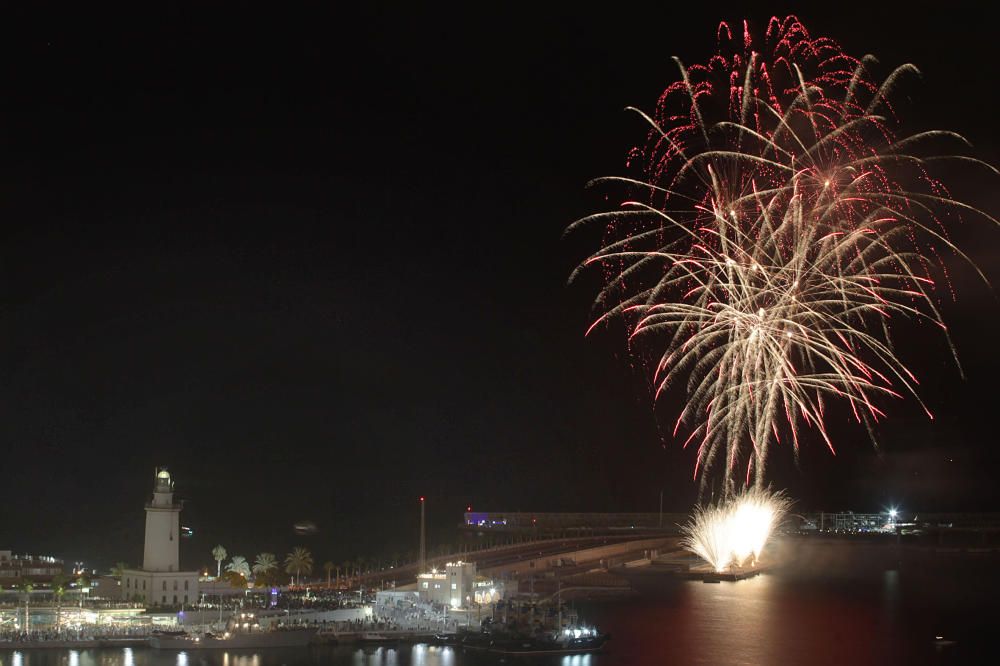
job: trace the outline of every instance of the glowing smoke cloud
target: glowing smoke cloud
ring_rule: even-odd
[[[791,502],[782,494],[755,487],[747,489],[717,505],[697,509],[691,522],[683,528],[682,546],[699,556],[711,565],[716,572],[722,572],[731,566],[746,566],[756,564],[772,532],[788,511]]]
[[[966,146],[960,135],[933,130],[899,138],[892,92],[917,69],[904,64],[878,84],[869,75],[875,59],[849,57],[833,40],[812,37],[796,18],[772,19],[758,44],[745,24],[742,36],[721,24],[719,53],[703,65],[679,66],[680,79],[665,90],[652,115],[639,112],[650,127],[647,143],[629,156],[635,176],[598,179],[607,186],[624,188],[620,208],[582,218],[566,231],[594,225],[603,230],[603,245],[570,276],[597,266],[605,278],[594,304],[597,316],[590,329],[616,321],[627,327],[630,351],[648,359],[654,403],[669,394],[682,405],[668,428],[679,442],[696,447],[694,475],[705,483],[709,471],[720,473],[724,493],[732,494],[739,485],[763,485],[770,446],[785,443],[797,454],[802,433],[810,429],[835,453],[825,422],[828,401],[840,400],[873,437],[886,398],[917,397],[917,379],[896,355],[889,334],[891,319],[921,319],[948,336],[933,294],[948,283],[938,252],[943,249],[968,260],[948,239],[947,226],[963,213],[985,214],[953,198],[931,171],[941,159],[997,170],[971,157],[935,154],[942,145]],[[706,534],[706,545],[724,537],[717,526]]]

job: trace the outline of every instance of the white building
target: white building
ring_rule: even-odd
[[[178,518],[183,505],[173,502],[173,483],[167,469],[160,469],[155,474],[153,498],[146,506],[146,521],[143,565],[141,569],[126,569],[122,575],[121,594],[124,599],[137,599],[150,606],[176,606],[195,603],[198,599],[198,571],[180,571],[179,558],[180,522]]]
[[[475,563],[458,561],[453,563],[447,563],[443,572],[435,569],[428,573],[418,574],[417,588],[421,601],[446,605],[456,608],[469,606],[473,599],[477,571]]]

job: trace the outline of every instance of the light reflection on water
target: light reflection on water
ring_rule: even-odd
[[[591,659],[592,657],[589,653],[584,655],[568,655],[563,657],[560,666],[591,666]]]
[[[256,653],[251,654],[239,653],[233,653],[231,656],[228,651],[223,653],[223,660],[224,666],[260,666],[261,656]]]
[[[471,663],[500,664],[501,658],[483,660],[482,655],[464,655],[453,647],[418,644],[411,646],[359,648],[346,647],[287,650],[267,650],[259,653],[200,650],[190,651],[175,651],[141,648],[68,650],[52,649],[27,650],[8,653],[0,652],[0,666],[327,666],[458,666]],[[596,666],[607,663],[588,654],[550,658],[541,662],[553,666]]]
[[[358,648],[348,647],[322,647],[310,649],[271,649],[259,652],[238,652],[207,650],[184,651],[158,650],[146,648],[110,648],[77,650],[55,649],[36,649],[7,652],[0,650],[0,666],[321,666],[456,666],[467,663],[469,659],[462,659],[452,647],[418,644],[411,646]],[[589,656],[567,657],[559,663],[563,666],[592,666]]]

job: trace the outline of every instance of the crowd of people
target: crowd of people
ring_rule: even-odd
[[[400,630],[413,631],[421,631],[439,633],[457,631],[459,626],[464,626],[470,622],[478,624],[474,618],[456,618],[453,614],[449,614],[446,608],[442,606],[429,604],[407,604],[377,606],[374,618],[375,622],[387,623]]]
[[[47,628],[39,630],[28,630],[8,628],[0,630],[0,643],[75,642],[132,638],[146,638],[150,635],[151,627],[147,625],[126,626],[122,625],[86,625],[78,627]]]

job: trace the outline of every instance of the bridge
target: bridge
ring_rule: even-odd
[[[488,576],[507,579],[540,578],[556,579],[596,569],[617,566],[633,560],[650,557],[664,550],[674,550],[677,546],[677,536],[639,536],[630,534],[622,536],[600,536],[542,539],[535,541],[525,541],[472,551],[463,551],[427,559],[426,568],[444,568],[446,563],[460,560],[476,563],[478,573]],[[419,563],[414,562],[401,566],[362,574],[360,583],[367,586],[403,585],[413,583],[418,573]]]

